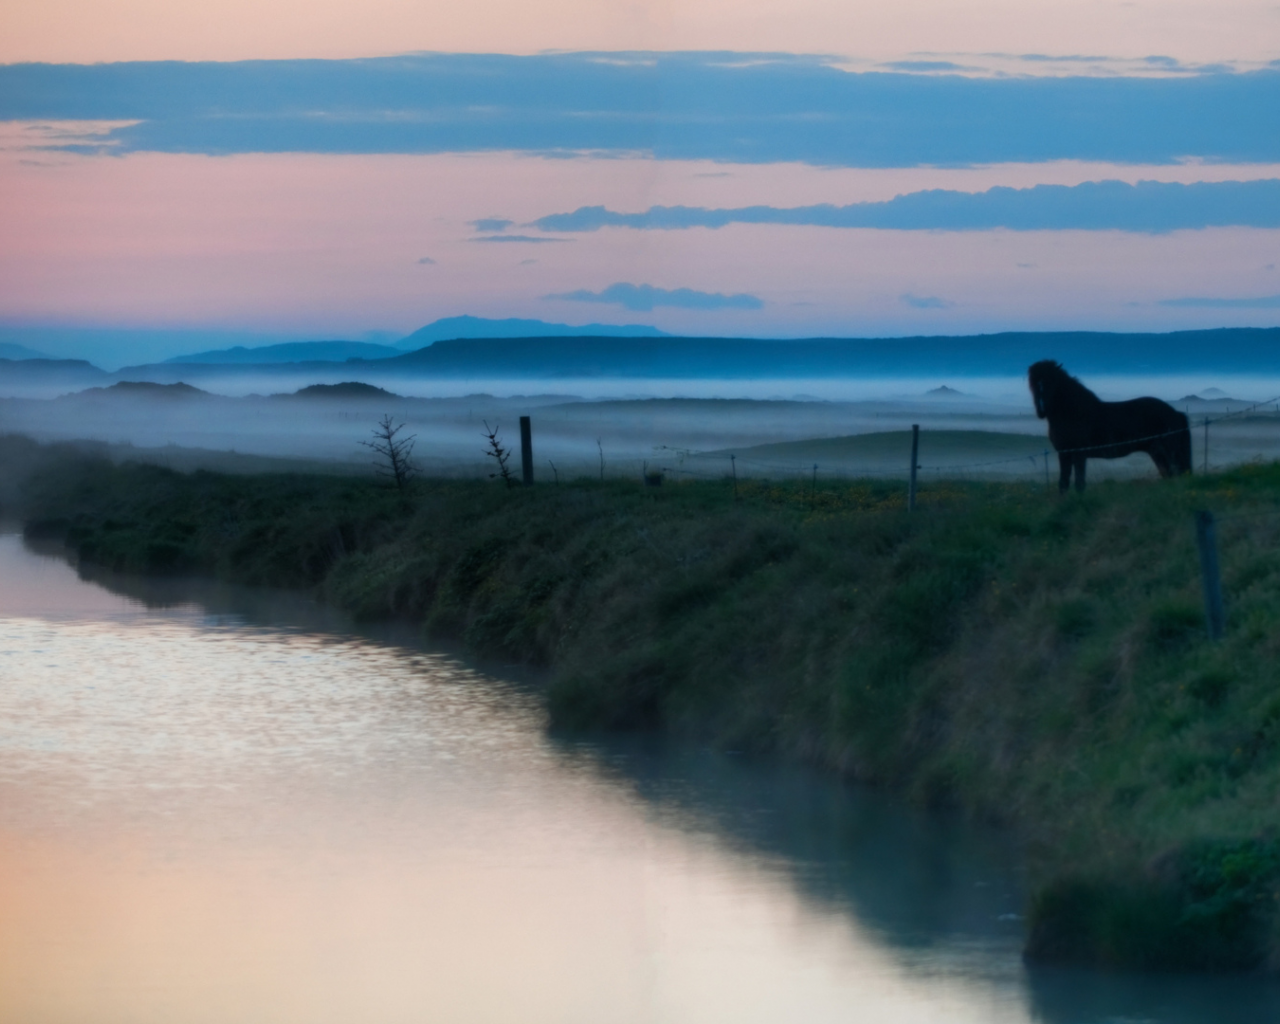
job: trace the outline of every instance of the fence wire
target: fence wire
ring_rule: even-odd
[[[757,471],[797,478],[812,478],[819,474],[826,478],[900,480],[910,474],[909,464],[902,469],[887,468],[880,459],[880,465],[850,465],[851,460],[838,459],[827,463],[806,461],[802,463],[788,459],[768,459],[721,450],[711,451],[660,445],[652,449],[659,458],[675,458],[677,465],[655,467],[667,474],[697,478],[716,478],[735,472],[739,466],[746,472]],[[1026,473],[1048,474],[1050,455],[1084,454],[1116,448],[1120,444],[1138,444],[1180,434],[1184,427],[1173,430],[1125,441],[1065,449],[1046,447],[1038,452],[960,463],[941,462],[916,465],[917,471],[933,475],[974,473],[1020,464],[1027,465]],[[1239,420],[1272,406],[1280,413],[1280,395],[1214,416],[1206,414],[1184,428],[1192,431],[1227,421]],[[716,466],[697,466],[697,460],[715,462]],[[1031,436],[1010,434],[1011,437]]]

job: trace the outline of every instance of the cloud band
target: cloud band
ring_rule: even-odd
[[[580,290],[543,296],[549,300],[595,303],[618,305],[633,311],[648,312],[660,306],[696,310],[738,309],[753,310],[762,308],[764,304],[758,297],[745,293],[733,294],[709,293],[686,288],[666,289],[646,284],[616,283],[598,292]]]
[[[952,74],[885,72],[850,73],[817,58],[778,54],[671,53],[534,55],[424,54],[376,59],[0,66],[0,119],[137,121],[108,132],[101,145],[114,151],[423,153],[469,151],[644,152],[665,159],[709,159],[731,162],[801,161],[819,165],[881,167],[1069,159],[1162,164],[1191,156],[1234,162],[1280,162],[1280,69],[1151,79],[1134,76],[969,78]]]
[[[1015,230],[1111,230],[1154,233],[1225,226],[1280,227],[1280,179],[1185,184],[1148,181],[1132,184],[1116,181],[1091,182],[1074,186],[1042,185],[1021,189],[998,187],[977,194],[942,189],[909,193],[884,202],[867,202],[838,206],[828,204],[791,208],[760,206],[726,209],[660,205],[638,213],[619,213],[598,205],[541,218],[531,225],[545,231],[586,232],[612,227],[648,230],[674,230],[698,227],[716,229],[732,224],[768,224],[901,230],[982,230],[1000,228]]]

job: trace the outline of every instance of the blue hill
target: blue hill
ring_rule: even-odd
[[[364,360],[205,364],[167,363],[126,367],[111,375],[78,361],[0,360],[0,387],[77,380],[83,387],[109,380],[192,381],[236,376],[311,378],[308,383],[338,383],[346,381],[393,386],[398,379],[566,379],[594,377],[696,379],[896,378],[952,376],[1021,377],[1030,363],[1046,358],[1059,359],[1072,373],[1164,375],[1200,373],[1280,376],[1280,328],[1226,328],[1165,333],[1015,332],[988,335],[891,338],[818,338],[791,340],[692,337],[614,337],[589,336],[449,339],[390,357]]]
[[[463,339],[499,339],[553,337],[671,337],[667,333],[647,325],[614,325],[592,324],[578,326],[550,323],[535,319],[491,319],[465,315],[439,319],[419,329],[397,343],[400,350],[415,350],[439,341]]]
[[[42,359],[48,360],[52,358],[46,354],[17,343],[0,342],[0,359],[19,361],[19,360]]]
[[[282,343],[256,347],[239,346],[178,356],[163,360],[167,363],[196,364],[271,364],[318,361],[338,362],[353,358],[369,360],[392,357],[401,354],[399,350],[389,346],[357,341],[307,341]]]
[[[1160,334],[1091,332],[1011,332],[987,335],[890,338],[818,338],[789,340],[664,337],[655,338],[553,337],[448,340],[377,364],[379,376],[571,378],[575,377],[724,378],[879,377],[1021,375],[1030,363],[1046,358],[1059,359],[1074,373],[1169,374],[1188,372],[1280,374],[1280,328],[1258,329],[1229,328]]]

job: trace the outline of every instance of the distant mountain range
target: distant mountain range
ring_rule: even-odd
[[[614,326],[597,324],[575,326],[549,323],[534,319],[489,319],[465,315],[438,319],[391,345],[342,340],[290,342],[254,347],[238,346],[172,357],[163,362],[173,364],[231,365],[236,364],[252,365],[313,362],[339,362],[352,359],[369,360],[387,359],[446,340],[477,339],[559,337],[669,337],[654,327],[639,325]]]
[[[113,379],[107,372],[83,360],[60,360],[45,358],[32,358],[16,359],[0,358],[0,381],[11,394],[14,389],[61,387],[85,387],[108,383]]]
[[[1154,334],[1124,334],[1095,332],[1021,333],[903,338],[774,340],[671,337],[538,337],[450,339],[394,356],[291,362],[170,362],[126,367],[111,375],[81,360],[0,360],[0,394],[56,387],[105,385],[115,381],[148,381],[161,383],[251,380],[253,388],[355,382],[394,389],[397,381],[443,379],[518,379],[633,378],[712,379],[881,378],[1020,376],[1032,361],[1054,357],[1078,375],[1129,374],[1158,375],[1195,373],[1280,375],[1280,329],[1230,329]]]
[[[439,319],[392,344],[368,341],[330,340],[283,342],[206,349],[164,359],[163,363],[213,365],[341,362],[350,359],[374,360],[388,358],[444,340],[471,338],[558,337],[590,336],[601,337],[667,337],[665,333],[651,326],[590,324],[582,326],[549,323],[534,319],[490,319],[465,315]],[[111,364],[120,352],[138,351],[136,344],[141,338],[144,350],[175,339],[169,335],[202,341],[235,335],[196,331],[174,332],[84,328],[6,328],[0,325],[0,331],[12,337],[44,339],[52,348],[102,352],[103,360]],[[19,341],[0,341],[0,359],[19,361],[54,358]]]
[[[320,361],[343,361],[354,358],[368,360],[393,357],[402,354],[401,350],[392,346],[356,341],[311,341],[282,343],[252,348],[241,346],[172,357],[164,363],[213,365],[286,363]]]
[[[0,342],[0,359],[13,360],[47,359],[51,358],[47,354],[16,343]]]
[[[378,364],[380,374],[431,377],[474,376],[532,378],[614,377],[720,379],[859,377],[1017,376],[1038,359],[1057,358],[1073,373],[1125,373],[1164,374],[1188,372],[1280,373],[1280,328],[1263,329],[1223,329],[1162,334],[1128,334],[1093,332],[1013,332],[987,335],[862,339],[825,338],[792,340],[713,338],[593,338],[483,339],[447,341]]]
[[[534,319],[490,319],[465,315],[439,319],[398,341],[395,346],[402,350],[414,350],[442,341],[461,339],[491,339],[591,337],[672,337],[665,332],[647,325],[614,325],[592,324],[577,326],[549,323]]]

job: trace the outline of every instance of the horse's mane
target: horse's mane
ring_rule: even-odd
[[[1101,401],[1095,394],[1076,378],[1068,373],[1060,363],[1054,360],[1042,360],[1032,365],[1027,372],[1031,388],[1035,391],[1038,384],[1042,384],[1046,405],[1050,413],[1094,404]]]

